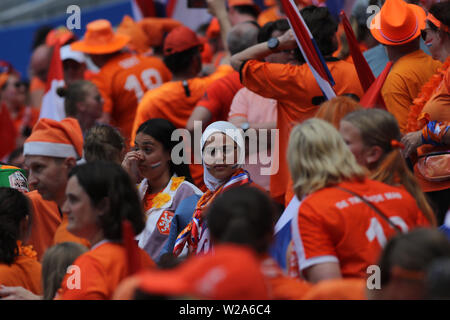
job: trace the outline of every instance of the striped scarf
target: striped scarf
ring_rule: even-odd
[[[227,182],[214,191],[209,190],[199,199],[191,221],[179,235],[176,240],[173,252],[175,256],[178,256],[182,251],[187,241],[188,244],[189,253],[196,252],[200,236],[199,234],[200,228],[204,220],[204,216],[203,213],[218,195],[231,188],[251,183],[250,177],[247,171],[239,169]]]

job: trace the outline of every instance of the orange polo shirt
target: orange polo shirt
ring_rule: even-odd
[[[277,127],[279,131],[279,152],[278,171],[273,173],[271,177],[270,193],[273,198],[283,204],[289,175],[289,171],[286,157],[287,147],[291,130],[296,124],[314,116],[318,109],[318,105],[314,105],[313,101],[324,96],[307,64],[299,66],[261,62],[256,60],[249,60],[241,70],[242,83],[250,90],[264,97],[277,100]],[[352,93],[361,98],[363,92],[353,64],[344,61],[334,60],[326,63],[336,83],[334,89],[337,95],[341,95],[345,93]]]
[[[97,244],[88,252],[82,255],[76,259],[73,265],[79,268],[79,289],[75,285],[75,281],[71,282],[71,276],[74,277],[75,273],[66,275],[62,282],[61,288],[58,292],[56,299],[63,300],[107,300],[111,299],[119,283],[124,279],[129,276],[129,271],[127,263],[127,253],[124,247],[117,243],[105,241]],[[139,248],[142,268],[146,269],[155,267],[154,263],[146,252]],[[72,283],[75,286],[71,287]]]
[[[413,103],[413,101],[418,95],[422,86],[426,83],[442,64],[425,53],[421,49],[399,58],[392,67],[388,75],[382,88],[381,93],[388,111],[394,115],[398,122],[402,133],[407,133],[407,120],[409,112],[409,108]]]
[[[114,57],[103,66],[98,73],[93,76],[92,80],[97,86],[104,100],[103,112],[111,114],[112,125],[119,127],[127,142],[131,135],[132,126],[138,103],[147,91],[158,87],[165,82],[171,80],[171,74],[160,58],[137,55],[129,53],[122,53]]]

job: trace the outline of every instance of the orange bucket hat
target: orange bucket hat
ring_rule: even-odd
[[[417,5],[409,4],[402,0],[386,0],[386,1],[379,13],[377,13],[371,22],[370,30],[374,38],[379,42],[383,44],[392,46],[405,44],[417,38],[421,34],[421,30],[425,28],[425,23],[426,15],[423,9]]]
[[[46,118],[41,118],[34,127],[30,136],[25,141],[23,155],[33,155],[65,158],[72,157],[79,160],[82,156],[83,148],[83,134],[78,122],[75,118],[66,118],[60,121]]]
[[[126,35],[114,33],[110,21],[103,19],[96,20],[87,24],[87,30],[82,40],[74,42],[71,45],[72,50],[79,51],[90,54],[106,54],[115,52],[125,47],[130,40],[130,37]]]
[[[164,41],[164,55],[170,55],[181,52],[187,50],[196,46],[203,46],[203,44],[194,31],[185,26],[179,26],[172,30],[167,36]]]

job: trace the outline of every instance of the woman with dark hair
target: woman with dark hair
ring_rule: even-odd
[[[23,193],[15,189],[11,188],[0,187],[0,286],[20,286],[30,291],[35,294],[41,294],[41,265],[37,260],[37,253],[33,250],[31,246],[24,246],[22,243],[28,236],[31,223],[31,211],[29,201]]]
[[[193,184],[188,165],[184,163],[176,164],[176,159],[171,159],[174,148],[181,142],[172,140],[172,135],[176,129],[171,122],[165,119],[150,119],[142,124],[137,131],[135,141],[135,149],[126,154],[122,165],[131,176],[136,168],[139,175],[143,179],[138,188],[143,205],[146,219],[146,228],[138,237],[139,245],[156,261],[168,238],[172,219],[177,208],[182,200],[193,195],[201,196],[202,192]],[[193,201],[199,199],[194,197]]]
[[[245,186],[235,188],[231,189],[218,196],[208,209],[207,220],[210,232],[212,243],[216,246],[224,246],[232,244],[242,246],[250,247],[257,255],[261,264],[261,269],[268,285],[273,299],[300,299],[310,289],[310,284],[303,281],[285,276],[277,264],[268,254],[269,247],[272,241],[275,215],[275,208],[274,204],[266,194],[257,188]]]
[[[118,164],[102,161],[97,161],[74,167],[69,174],[69,178],[66,189],[67,198],[62,210],[68,213],[68,223],[67,230],[75,235],[89,240],[92,246],[90,251],[80,256],[74,263],[74,274],[67,274],[63,280],[57,298],[64,300],[97,299],[110,299],[116,287],[120,281],[134,270],[154,266],[153,260],[142,250],[137,248],[132,252],[124,245],[122,227],[125,222],[129,222],[135,234],[139,234],[145,227],[144,217],[136,189],[126,172]],[[129,258],[134,252],[133,259]]]

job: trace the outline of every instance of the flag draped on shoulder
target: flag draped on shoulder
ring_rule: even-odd
[[[281,0],[282,5],[290,26],[294,33],[298,45],[312,73],[324,95],[328,100],[336,96],[333,87],[335,83],[322,55],[312,35],[293,0]]]
[[[56,91],[60,87],[64,87],[64,79],[62,63],[60,56],[60,44],[58,43],[53,46],[53,52],[46,83],[46,91],[43,98],[39,118],[49,118],[54,120],[59,121],[65,118],[64,99],[58,95]]]

